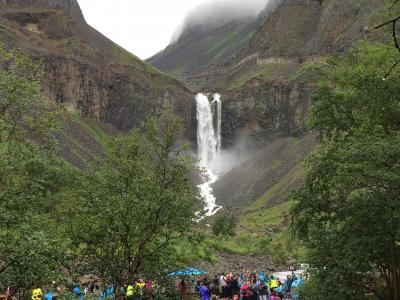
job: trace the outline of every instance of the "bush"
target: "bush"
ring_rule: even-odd
[[[224,214],[218,214],[216,218],[214,223],[212,227],[213,234],[217,236],[235,236],[236,234],[236,222],[234,217]]]

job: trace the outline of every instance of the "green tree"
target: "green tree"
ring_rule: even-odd
[[[318,283],[321,298],[363,299],[365,292],[372,292],[380,299],[400,299],[400,250],[396,243],[400,236],[400,132],[400,110],[399,99],[400,73],[396,68],[386,80],[382,79],[398,53],[390,46],[379,44],[363,44],[340,58],[316,91],[308,125],[319,135],[319,145],[306,163],[307,171],[304,187],[292,195],[294,202],[292,227],[308,248],[309,261],[313,274],[313,281]]]
[[[271,255],[273,263],[277,266],[286,266],[290,267],[292,263],[293,264],[299,264],[305,255],[305,250],[303,246],[297,238],[296,240],[286,228],[285,230],[274,235],[268,247],[269,252]]]
[[[44,98],[41,90],[42,70],[41,64],[32,60],[26,55],[17,51],[8,50],[0,45],[0,201],[0,287],[11,285],[21,289],[28,289],[59,277],[61,267],[66,265],[65,259],[66,240],[63,236],[56,221],[52,216],[50,207],[54,207],[51,203],[65,187],[68,181],[66,176],[68,172],[64,165],[54,158],[51,151],[43,151],[53,149],[52,128],[56,127],[56,111]]]
[[[53,145],[53,136],[52,134],[58,125],[59,113],[55,105],[51,105],[45,98],[42,90],[43,72],[43,67],[40,61],[34,61],[28,55],[18,51],[7,49],[0,43],[0,142],[6,141],[10,143],[22,143],[26,144],[34,140],[39,141],[42,146],[49,147]]]
[[[213,234],[217,236],[221,235],[222,236],[231,236],[231,237],[236,235],[236,221],[234,217],[226,214],[221,213],[217,215],[213,224],[212,227]]]
[[[141,272],[146,272],[150,269],[159,270],[164,267],[173,251],[173,243],[189,234],[194,221],[197,204],[196,189],[188,179],[192,164],[184,148],[176,145],[177,141],[183,129],[182,121],[166,114],[157,119],[152,118],[144,128],[134,130],[130,135],[114,138],[110,144],[109,157],[100,167],[88,175],[86,186],[87,190],[78,198],[65,218],[71,219],[70,231],[81,257],[93,270],[97,270],[103,278],[114,282],[125,283]]]

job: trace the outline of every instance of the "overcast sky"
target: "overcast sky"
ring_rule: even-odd
[[[242,17],[256,16],[258,12],[262,10],[267,2],[273,0],[78,0],[86,20],[89,24],[118,44],[142,59],[146,59],[160,51],[170,44],[171,39],[182,25],[190,23],[198,24],[199,22],[204,24],[213,23],[217,20],[227,21],[227,19]]]
[[[117,43],[142,59],[145,59],[165,48],[169,43],[174,32],[184,20],[186,15],[191,9],[203,3],[207,2],[207,0],[108,0],[78,0],[87,22],[102,33]]]

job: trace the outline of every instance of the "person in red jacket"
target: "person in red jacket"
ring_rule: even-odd
[[[242,300],[250,300],[251,293],[250,288],[249,282],[247,281],[245,281],[243,285],[242,285],[240,289],[241,297]]]
[[[178,287],[180,294],[182,300],[183,300],[187,299],[188,295],[188,288],[185,281],[183,279],[178,285]]]

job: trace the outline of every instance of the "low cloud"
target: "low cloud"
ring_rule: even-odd
[[[254,19],[271,3],[275,0],[213,0],[196,7],[189,12],[181,26],[176,31],[172,38],[172,42],[177,41],[184,30],[192,28],[208,29],[223,25],[235,20]]]

